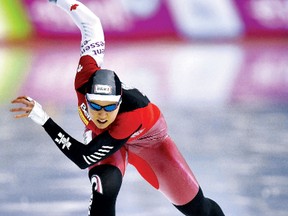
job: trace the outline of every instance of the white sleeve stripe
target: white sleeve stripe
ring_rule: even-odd
[[[102,146],[102,148],[111,149],[115,148],[112,146]]]
[[[89,156],[95,159],[99,160],[103,157],[100,157],[93,155],[91,155]]]
[[[83,155],[83,158],[88,165],[92,164],[87,160],[86,156]]]
[[[98,151],[100,152],[109,153],[111,151],[109,150],[99,149]]]
[[[107,155],[102,153],[97,152],[95,152],[94,155],[103,156]]]
[[[96,162],[97,160],[92,159],[90,156],[87,156],[87,158],[89,161]]]
[[[95,152],[92,154],[88,156],[86,156],[82,155],[83,158],[88,165],[92,164],[90,163],[95,163],[99,161],[97,160],[100,160],[110,152],[110,150],[114,148],[113,146],[102,146],[102,148],[107,148],[105,149],[100,149],[96,152]]]

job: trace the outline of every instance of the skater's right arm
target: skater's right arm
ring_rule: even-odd
[[[50,0],[48,1],[53,2],[62,9],[69,14],[73,21],[78,27],[80,29],[82,38],[81,41],[81,56],[88,55],[94,58],[100,68],[104,60],[105,45],[104,34],[101,22],[99,18],[89,9],[82,3],[78,1],[74,0]]]
[[[43,110],[41,105],[37,102],[31,98],[26,96],[19,96],[11,102],[14,104],[19,104],[23,106],[12,108],[10,111],[16,113],[15,118],[19,119],[27,117],[31,118],[34,122],[42,126],[48,134],[59,149],[72,161],[76,164],[79,168],[84,169],[106,158],[121,148],[125,144],[129,137],[120,139],[116,139],[111,136],[108,131],[104,132],[93,139],[84,145],[80,142],[75,139],[71,136],[49,117],[47,113]]]

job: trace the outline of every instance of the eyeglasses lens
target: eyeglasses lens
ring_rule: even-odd
[[[103,108],[106,112],[110,112],[116,110],[116,109],[118,105],[118,102],[117,104],[113,104],[105,106],[101,106],[97,104],[90,101],[88,101],[89,104],[92,108],[93,109],[97,111],[99,111]]]

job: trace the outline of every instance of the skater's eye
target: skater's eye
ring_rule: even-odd
[[[111,112],[117,109],[118,105],[120,104],[121,100],[118,102],[117,103],[104,106],[102,106],[98,104],[93,102],[86,99],[89,105],[93,110],[100,111],[102,109],[103,109],[107,112]]]

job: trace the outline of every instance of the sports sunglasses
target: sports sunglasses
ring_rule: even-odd
[[[118,106],[121,102],[121,98],[117,103],[104,106],[102,106],[96,103],[90,101],[86,98],[87,101],[89,105],[93,110],[100,111],[102,109],[103,109],[107,112],[111,112],[117,109]]]

